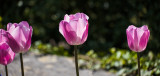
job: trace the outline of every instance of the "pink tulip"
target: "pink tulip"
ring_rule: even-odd
[[[0,64],[5,65],[6,65],[12,62],[15,56],[15,54],[12,50],[8,44],[8,37],[7,37],[9,33],[8,34],[5,30],[1,29],[0,30]]]
[[[127,29],[126,31],[128,43],[129,48],[133,51],[137,52],[141,52],[144,51],[147,45],[149,39],[150,33],[150,32],[147,26],[145,25],[139,28],[136,27],[132,25],[130,25]]]
[[[88,25],[89,27],[88,22],[89,17],[85,14],[83,13],[82,13],[77,13],[73,15],[67,15],[67,13],[64,17],[64,20],[61,21],[59,25],[59,30],[62,35],[63,35],[66,40],[68,44],[73,45],[80,45],[84,43],[87,39],[88,33]]]
[[[10,46],[11,46],[13,51],[16,53],[22,53],[28,51],[31,45],[32,30],[32,27],[30,26],[29,25],[26,21],[23,21],[18,24],[16,23],[11,24],[13,23],[8,23],[7,26],[7,30],[11,35],[14,39],[15,40],[10,40]],[[12,45],[14,44],[11,44],[16,42],[18,44],[14,45],[16,44]]]

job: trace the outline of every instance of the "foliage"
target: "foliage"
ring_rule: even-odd
[[[34,30],[33,39],[33,41],[40,40],[44,42],[48,43],[50,39],[54,39],[57,43],[62,40],[64,40],[64,39],[60,34],[58,30],[59,23],[63,18],[66,13],[70,14],[78,12],[83,12],[87,14],[90,17],[89,22],[89,35],[87,42],[84,44],[88,47],[83,47],[88,50],[91,49],[100,50],[104,51],[104,50],[112,47],[123,48],[127,48],[126,39],[126,29],[129,25],[133,24],[137,26],[142,26],[140,25],[146,24],[148,25],[150,30],[151,30],[151,35],[148,48],[150,50],[154,50],[154,52],[159,52],[160,43],[160,29],[159,31],[160,25],[159,21],[160,19],[160,15],[158,10],[160,9],[160,0],[107,0],[4,0],[1,2],[1,8],[0,15],[3,19],[1,24],[5,25],[9,22],[19,22],[23,20],[29,21],[29,24],[33,26]]]
[[[65,47],[59,46],[52,46],[52,45],[48,43],[49,44],[44,44],[40,41],[36,41],[32,46],[30,50],[34,51],[36,53],[49,54],[54,54],[58,55],[69,56],[69,52],[68,51],[63,48]]]
[[[2,17],[0,15],[0,28],[2,28]]]
[[[81,69],[90,69],[94,70],[103,69],[113,72],[115,72],[118,74],[116,75],[129,76],[136,76],[137,72],[137,54],[134,52],[127,50],[121,49],[111,48],[107,54],[103,54],[97,53],[93,50],[89,50],[86,54],[81,54],[80,52],[79,59],[79,65]],[[143,74],[145,76],[160,75],[160,53],[156,54],[156,55],[152,52],[150,51],[149,53],[142,56],[142,52],[141,55],[140,61],[141,63],[141,74]],[[31,50],[38,53],[49,54],[54,54],[64,56],[74,56],[70,54],[69,51],[65,50],[64,47],[60,46],[53,46],[50,44],[44,44],[40,41],[37,41],[32,45]]]
[[[116,50],[116,48],[112,48],[108,51],[110,51],[110,54],[105,55],[107,56],[102,57],[98,57],[98,56],[93,50],[89,51],[86,55],[93,59],[91,60],[87,60],[84,58],[83,57],[80,61],[80,66],[82,67],[86,66],[88,67],[86,68],[94,69],[98,69],[102,68],[108,70],[112,72],[117,72],[117,75],[128,76],[136,76],[138,67],[137,66],[137,54],[134,52],[130,52],[132,51],[120,49]],[[156,55],[152,54],[154,53],[150,51],[146,57],[145,55],[140,58],[141,66],[141,74],[144,76],[160,75],[160,53]],[[94,58],[94,60],[96,59],[100,61],[94,61],[93,63],[93,60]],[[94,66],[92,68],[87,66]],[[83,60],[83,65],[82,63]],[[85,64],[87,65],[84,65]]]

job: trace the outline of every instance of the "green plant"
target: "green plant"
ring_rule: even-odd
[[[104,69],[109,71],[112,72],[116,73],[117,75],[124,76],[136,76],[137,72],[137,57],[136,53],[129,50],[122,49],[110,48],[108,53],[104,54],[98,53],[93,50],[89,50],[86,54],[79,54],[79,67],[82,69],[89,69],[93,70]],[[155,54],[151,51],[148,52],[148,53],[144,55],[140,58],[141,66],[141,74],[145,76],[160,75],[160,53],[156,54]],[[52,45],[48,43],[49,44],[44,44],[40,41],[37,41],[32,45],[31,50],[37,53],[48,54],[53,54],[63,56],[71,56],[71,54],[61,46],[52,46]]]
[[[63,48],[65,47],[59,46],[52,46],[52,45],[48,43],[49,44],[44,44],[40,41],[36,41],[31,48],[31,50],[37,53],[50,54],[54,54],[58,55],[69,56],[70,55],[68,51]]]
[[[112,72],[116,72],[117,74],[118,75],[127,76],[125,75],[129,76],[133,76],[137,75],[137,63],[136,65],[137,61],[137,56],[135,52],[132,52],[128,50],[120,49],[116,50],[116,48],[112,48],[108,51],[110,51],[110,54],[108,54],[102,57],[98,57],[98,55],[92,50],[91,50],[85,55],[90,58],[87,59],[82,57],[81,60],[81,64],[83,60],[83,64],[79,65],[83,68],[83,67],[93,69],[95,70],[100,69],[104,69],[108,70]],[[154,53],[150,51],[146,57],[145,55],[140,58],[141,66],[142,72],[141,70],[142,75],[147,76],[156,75],[160,75],[160,54],[156,55],[152,54]]]

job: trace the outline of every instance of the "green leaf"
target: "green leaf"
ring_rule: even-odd
[[[116,50],[116,48],[111,48],[110,51],[113,55],[114,54]]]

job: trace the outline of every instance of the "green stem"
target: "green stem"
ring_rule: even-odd
[[[24,70],[23,61],[23,57],[22,53],[20,53],[20,57],[21,65],[21,70],[22,76],[24,76]]]
[[[141,76],[140,71],[140,57],[139,52],[137,52],[137,56],[138,66],[138,76]]]
[[[5,66],[6,76],[8,76],[8,69],[6,64]]]
[[[74,48],[75,52],[75,61],[76,71],[76,75],[79,76],[79,72],[78,63],[78,57],[77,46],[75,44]]]

